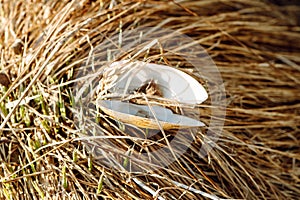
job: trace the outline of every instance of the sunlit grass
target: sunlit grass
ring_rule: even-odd
[[[67,196],[73,199],[97,199],[101,198],[116,199],[120,198],[129,199],[179,199],[233,198],[254,199],[296,199],[300,196],[299,177],[299,119],[300,42],[299,23],[296,18],[300,8],[295,6],[279,7],[257,0],[239,1],[233,0],[219,1],[215,0],[191,1],[124,1],[5,1],[0,4],[0,20],[2,25],[0,33],[0,199],[61,199]],[[130,155],[137,155],[167,146],[164,139],[171,138],[175,131],[169,131],[165,136],[147,137],[151,130],[140,130],[115,121],[96,108],[95,102],[99,91],[95,91],[95,95],[86,107],[95,105],[90,121],[99,125],[98,129],[93,128],[82,130],[74,118],[74,108],[78,102],[74,95],[74,85],[80,86],[89,80],[85,73],[98,68],[87,60],[93,56],[92,51],[102,42],[117,36],[117,47],[106,43],[101,48],[105,49],[105,55],[96,55],[105,57],[99,65],[114,60],[114,52],[125,45],[127,41],[122,38],[126,31],[143,26],[174,29],[189,36],[198,44],[202,45],[218,67],[226,88],[226,119],[222,134],[212,150],[203,159],[199,155],[199,150],[203,144],[210,144],[212,138],[207,136],[207,128],[202,128],[193,135],[193,143],[185,153],[175,162],[156,171],[152,170],[156,162],[164,162],[168,158],[149,156],[148,160],[131,159]],[[146,49],[139,53],[138,49],[133,48],[128,52],[124,52],[124,58],[131,58],[165,64],[178,68],[197,78],[199,74],[193,73],[190,64],[175,54],[167,54],[162,46],[153,51]],[[207,102],[199,107],[201,111],[201,119],[208,125],[211,121],[211,113],[214,107]],[[208,90],[211,80],[198,79]],[[187,131],[181,133],[181,145],[187,145],[183,138]],[[138,166],[141,172],[135,174],[130,170]],[[98,84],[101,79],[100,75],[93,85]],[[212,84],[211,88],[218,89],[217,85]],[[214,95],[216,91],[211,91],[210,95]],[[95,88],[91,87],[84,94]],[[185,49],[185,45],[177,48]]]

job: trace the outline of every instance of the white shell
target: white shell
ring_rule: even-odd
[[[147,81],[151,80],[155,80],[157,84],[160,88],[162,92],[164,98],[172,99],[181,103],[192,104],[200,104],[208,98],[208,94],[202,85],[196,80],[187,74],[182,71],[176,69],[165,65],[161,65],[139,61],[134,61],[125,60],[121,61],[112,63],[110,67],[114,68],[115,67],[124,67],[127,69],[125,73],[119,75],[112,92],[121,94],[125,94],[135,90],[145,83]]]
[[[144,128],[155,129],[160,129],[160,127],[166,130],[171,129],[175,129],[195,127],[204,126],[204,124],[197,120],[184,116],[172,113],[172,111],[166,108],[160,106],[154,105],[150,106],[146,105],[138,105],[130,103],[118,101],[106,100],[98,100],[97,104],[101,109],[105,113],[113,118],[122,122],[132,124],[138,127]]]

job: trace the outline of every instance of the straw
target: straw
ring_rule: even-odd
[[[2,78],[0,84],[0,199],[62,199],[66,197],[74,199],[97,199],[101,198],[118,199],[219,199],[297,199],[300,194],[300,147],[300,101],[300,52],[300,24],[299,19],[300,7],[292,4],[279,6],[278,1],[257,0],[147,1],[115,1],[44,1],[5,1],[0,4],[0,73]],[[115,59],[120,60],[130,59],[168,65],[189,73],[209,90],[210,99],[194,108],[200,112],[200,119],[208,126],[199,129],[166,131],[154,135],[149,131],[118,122],[97,108],[96,101],[99,96],[108,98],[115,79],[102,73]],[[200,44],[213,60],[222,77],[224,86],[214,81],[214,77],[207,77],[192,67],[194,63],[200,63],[197,56],[204,55],[203,51],[191,52],[186,50]],[[76,95],[73,88],[88,87],[89,94],[82,99],[82,110],[76,110]],[[146,35],[156,44],[143,41],[137,45],[129,46],[134,38],[125,34],[136,29],[138,35]],[[189,36],[194,42],[181,44],[172,33],[161,35],[163,29],[173,30]],[[217,112],[225,108],[211,103],[219,98],[226,107],[226,115],[224,126],[209,126],[213,120],[222,121],[222,115]],[[194,116],[192,108],[182,105],[182,111],[187,115]],[[226,98],[218,96],[217,92],[221,86],[226,87]],[[161,148],[169,149],[169,154],[158,153]],[[182,58],[188,55],[193,56],[192,63]],[[163,102],[158,97],[147,99],[153,102]],[[203,70],[214,72],[212,66],[206,66]],[[172,41],[169,46],[162,45],[168,40]],[[143,27],[152,27],[143,33]],[[176,145],[170,145],[177,136]],[[181,109],[172,108],[176,113]],[[77,123],[82,116],[82,124]],[[121,55],[116,58],[117,50]],[[164,107],[169,103],[164,100]],[[222,128],[222,134],[217,133]],[[174,162],[168,163],[174,157]]]

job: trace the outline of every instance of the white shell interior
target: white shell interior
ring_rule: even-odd
[[[200,104],[208,98],[208,94],[202,85],[196,80],[189,75],[179,70],[168,66],[136,61],[123,60],[121,61],[112,63],[106,72],[109,77],[117,73],[116,79],[113,86],[109,91],[116,94],[131,94],[150,80],[154,80],[162,93],[163,98],[174,100],[180,103],[193,105]],[[152,122],[157,120],[160,122],[171,125],[175,127],[197,127],[206,125],[197,120],[181,115],[175,114],[170,110],[164,107],[156,105],[139,105],[127,102],[123,102],[114,100],[98,100],[98,106],[102,107],[102,110],[118,120],[128,123],[136,124],[140,125],[141,124],[136,122]]]
[[[176,126],[189,127],[196,127],[203,126],[205,125],[201,122],[197,120],[184,116],[172,113],[172,111],[166,108],[160,106],[154,105],[150,106],[146,105],[138,105],[126,102],[117,101],[109,100],[100,100],[99,99],[98,104],[100,107],[104,107],[114,112],[115,116],[118,116],[118,113],[126,114],[128,115],[126,120],[132,118],[132,120],[138,120],[134,117],[139,117],[148,118],[149,120],[153,120],[157,119],[158,121],[176,125]],[[121,119],[117,119],[121,121],[123,120]]]
[[[196,80],[187,74],[183,72],[172,67],[139,61],[135,61],[123,60],[125,61],[114,62],[110,67],[123,66],[130,69],[126,73],[119,75],[119,76],[113,91],[120,94],[124,94],[129,93],[133,91],[138,88],[146,82],[150,80],[155,80],[157,84],[160,88],[164,96],[162,97],[175,100],[181,103],[192,104],[200,104],[208,98],[208,94],[202,85]]]

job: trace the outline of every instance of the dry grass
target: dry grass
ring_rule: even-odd
[[[0,105],[1,109],[0,126],[0,199],[61,199],[65,198],[86,199],[108,198],[113,199],[149,199],[153,198],[178,199],[192,199],[221,198],[264,199],[297,199],[300,194],[300,125],[300,34],[299,17],[300,7],[291,5],[278,7],[265,1],[253,0],[231,0],[173,1],[36,1],[4,1],[0,3],[1,26],[0,31],[1,72],[8,75],[10,83],[5,78],[0,80],[2,85],[8,85],[0,90]],[[136,161],[144,171],[140,173],[131,173],[127,170],[126,157],[104,142],[99,145],[100,159],[93,155],[88,154],[83,144],[85,139],[78,131],[71,112],[73,98],[71,90],[76,73],[84,68],[83,64],[89,56],[90,51],[102,41],[116,34],[142,26],[151,26],[176,30],[191,37],[205,48],[216,64],[222,76],[226,90],[226,117],[223,132],[212,150],[206,157],[200,158],[197,153],[205,139],[206,128],[195,137],[192,146],[175,162],[159,170],[151,171],[147,164]],[[126,135],[117,127],[107,126],[106,117],[101,117],[103,135],[101,141],[109,140],[126,151],[133,150],[132,143],[140,144],[138,140]],[[152,60],[176,66],[178,59],[172,55],[163,55],[158,52],[150,52]],[[211,119],[209,105],[204,105],[203,120],[208,124]],[[11,107],[6,107],[8,102],[15,102]],[[181,62],[182,67],[188,67],[188,63]],[[28,102],[24,104],[20,100],[29,98]],[[156,191],[154,198],[150,191]],[[179,186],[179,183],[192,187]]]

